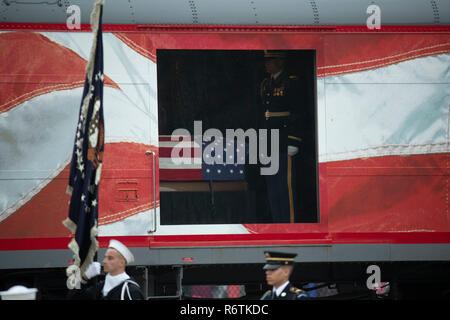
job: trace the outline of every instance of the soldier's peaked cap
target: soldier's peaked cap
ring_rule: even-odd
[[[294,263],[294,259],[297,255],[298,254],[278,252],[266,251],[265,250],[265,255],[266,263],[263,268],[265,270],[273,270],[278,268],[282,266],[291,265],[295,264]]]
[[[286,53],[282,51],[274,50],[264,50],[264,58],[277,58],[282,59],[286,58]]]

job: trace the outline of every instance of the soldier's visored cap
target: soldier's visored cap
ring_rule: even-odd
[[[295,264],[294,263],[294,259],[297,255],[298,254],[289,253],[277,252],[265,251],[265,255],[266,263],[263,268],[265,270],[273,270],[277,269],[282,266],[291,265]]]
[[[264,58],[269,59],[277,59],[275,58],[281,59],[285,59],[286,57],[286,53],[282,51],[276,50],[264,50]]]

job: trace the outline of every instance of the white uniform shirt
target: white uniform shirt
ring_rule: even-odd
[[[131,278],[124,272],[115,276],[111,276],[109,273],[106,275],[105,282],[104,286],[102,290],[103,296],[107,296],[107,295],[111,289],[112,289],[127,279]]]
[[[284,284],[277,288],[273,287],[273,293],[274,291],[277,297],[280,296],[280,295],[288,284],[289,284],[289,280],[284,283]]]

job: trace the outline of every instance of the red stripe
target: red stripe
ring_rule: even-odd
[[[365,244],[425,244],[450,243],[450,233],[432,232],[409,232],[403,233],[394,232],[390,233],[315,233],[279,234],[279,233],[260,235],[187,235],[181,236],[177,235],[173,236],[129,236],[99,237],[99,248],[107,248],[110,240],[115,238],[131,248],[136,247],[141,247],[145,248],[150,247],[158,248],[169,247],[209,247],[267,245],[300,245]],[[58,238],[22,238],[0,239],[0,251],[23,250],[50,250],[65,249],[69,250],[67,246],[71,240],[71,237],[60,237]]]
[[[227,49],[247,49],[260,50],[269,48],[280,49],[317,49],[317,73],[319,77],[373,69],[416,58],[450,52],[450,41],[447,33],[425,35],[419,34],[403,34],[377,33],[358,36],[351,34],[341,33],[319,36],[312,34],[298,36],[294,34],[288,37],[282,38],[275,34],[248,35],[228,33],[224,35],[218,34],[211,34],[206,37],[202,34],[169,33],[165,34],[149,34],[143,31],[142,33],[131,33],[115,34],[128,46],[152,60],[156,58],[156,48],[188,49],[204,49],[205,47]],[[17,105],[36,96],[57,90],[65,90],[83,86],[85,73],[84,69],[85,61],[69,49],[52,42],[42,35],[26,32],[0,34],[0,46],[4,48],[0,54],[1,59],[12,63],[2,65],[5,70],[0,70],[0,74],[10,79],[3,79],[5,84],[0,87],[0,112],[4,112]],[[107,76],[104,84],[118,88]],[[22,73],[23,61],[33,61],[27,65],[27,71]],[[305,30],[298,27],[282,27],[288,30]],[[67,72],[67,60],[71,61],[70,72]],[[173,30],[179,30],[177,26],[172,26]],[[249,29],[260,30],[256,26]],[[15,83],[22,82],[20,86]],[[414,31],[421,27],[415,27]],[[280,30],[274,27],[274,31]],[[22,50],[16,50],[19,46]]]
[[[110,26],[116,31],[115,35],[123,41],[129,47],[153,61],[156,59],[156,48],[181,49],[202,49],[206,48],[223,49],[246,49],[251,50],[274,49],[313,49],[317,50],[318,77],[373,69],[417,58],[450,52],[449,38],[450,26],[384,26],[379,30],[369,30],[364,26],[222,26],[163,26],[159,25],[145,26],[128,25],[126,26]],[[47,25],[37,24],[0,24],[0,28],[11,29],[33,29],[34,25],[39,31]],[[49,29],[65,30],[65,25],[48,25]],[[149,30],[157,30],[161,32],[157,34],[149,34]],[[280,38],[277,33],[285,33],[287,37]],[[203,32],[211,32],[206,38]],[[425,36],[423,32],[434,32]],[[82,31],[88,31],[84,25]],[[136,31],[128,33],[119,31]],[[358,37],[353,33],[361,33]],[[253,36],[254,31],[259,34]]]
[[[18,105],[33,98],[50,92],[71,89],[84,86],[86,61],[71,50],[52,41],[42,35],[29,32],[13,32],[9,33],[0,34],[0,60],[8,63],[0,63],[0,113],[6,112]],[[105,85],[119,89],[119,87],[109,78],[105,75]]]
[[[378,157],[323,163],[319,164],[319,175],[320,223],[302,228],[299,232],[317,231],[337,233],[374,232],[450,232],[449,182],[450,170],[450,154],[438,154]],[[295,226],[287,225],[279,225],[273,226],[261,224],[244,225],[252,233],[284,232],[294,232]],[[313,225],[318,230],[313,230]]]
[[[431,154],[429,155],[419,155],[380,157],[334,162],[321,165],[326,168],[327,206],[329,232],[385,232],[389,231],[402,232],[428,231],[433,232],[450,232],[449,196],[450,154]]]
[[[362,233],[336,233],[330,234],[334,244],[370,243],[380,243],[403,244],[415,244],[450,243],[450,232],[395,232],[375,233],[376,232],[369,233]]]
[[[150,210],[153,206],[152,161],[151,157],[146,156],[146,151],[150,149],[157,152],[157,147],[134,143],[106,143],[105,147],[101,180],[99,190],[99,225],[116,222],[141,212]],[[68,184],[69,170],[69,164],[65,169],[35,196],[7,218],[0,222],[0,238],[30,238],[67,237],[71,235],[70,231],[62,225],[62,221],[67,218],[70,197],[65,193]],[[156,187],[159,191],[159,180],[157,171],[156,182]],[[159,192],[157,192],[157,207],[159,202]]]
[[[116,37],[117,37],[124,43],[133,50],[140,54],[151,61],[156,62],[156,48],[148,47],[149,46],[144,44],[146,44],[145,35],[137,33],[131,34],[127,34],[127,35],[119,33],[114,33]]]
[[[119,38],[127,43],[131,42],[137,47],[151,53],[153,62],[156,58],[156,48],[166,49],[206,49],[204,48],[231,50],[237,49],[248,50],[278,49],[283,50],[315,49],[317,53],[317,76],[322,77],[374,69],[418,58],[446,53],[450,52],[450,41],[448,33],[437,33],[426,35],[418,33],[409,34],[376,32],[371,34],[365,33],[358,35],[346,33],[324,34],[326,35],[312,33],[301,35],[286,33],[284,37],[279,36],[275,27],[274,33],[264,34],[237,34],[230,32],[225,34],[213,33],[207,35],[199,33],[176,33],[170,32],[157,34],[133,33],[121,33]],[[171,26],[166,30],[181,30],[176,27]],[[150,28],[159,28],[157,25]],[[198,30],[194,26],[192,30]]]
[[[399,234],[411,235],[422,234],[429,236],[432,241],[435,235],[450,233],[449,194],[450,154],[432,154],[425,155],[380,157],[325,163],[319,164],[320,202],[320,224],[260,224],[244,225],[252,234],[259,235],[279,233],[295,234],[316,233],[349,234],[388,234],[395,237]],[[149,146],[134,144],[107,144],[105,148],[104,173],[101,183],[100,206],[100,217],[110,216],[115,218],[125,218],[128,213],[137,213],[139,205],[152,204],[150,188],[150,160],[144,155]],[[2,238],[24,238],[66,237],[70,234],[61,224],[67,214],[67,205],[69,198],[65,193],[67,182],[67,168],[37,195],[16,212],[0,223],[0,234]],[[137,181],[139,192],[139,202],[117,202],[117,182],[133,183]],[[190,170],[191,176],[182,176],[178,170],[172,170],[168,177],[174,180],[201,180],[201,170]],[[102,222],[107,223],[114,220],[105,218]],[[161,178],[169,173],[161,171]],[[129,171],[130,165],[134,170]]]
[[[28,238],[6,239],[0,239],[0,251],[25,250],[47,250],[68,249],[68,245],[71,241],[71,237],[61,237],[59,238]]]
[[[188,181],[192,180],[196,181],[198,180],[202,180],[202,170],[200,169],[162,169],[160,168],[159,172],[161,181],[167,180],[168,181]]]
[[[106,237],[99,237],[98,239],[100,248],[107,248],[111,239],[115,239],[120,241],[121,242],[126,246],[131,248],[134,247],[149,247],[151,236],[115,236],[113,237],[110,236]]]
[[[167,236],[156,236],[150,238],[150,247],[162,247],[223,246],[264,245],[299,245],[338,244],[375,244],[379,243],[402,244],[450,243],[450,233],[415,232],[415,233],[395,233],[335,233],[331,234],[323,233],[274,233],[255,235],[256,234],[244,235],[203,235]]]
[[[326,45],[329,50],[325,50],[325,59],[324,64],[318,66],[318,76],[323,76],[334,75],[353,72],[359,72],[387,66],[397,63],[423,57],[447,53],[450,53],[450,38],[448,34],[438,34],[426,36],[419,34],[411,34],[407,35],[399,34],[377,34],[356,36],[349,34],[343,34],[327,37],[325,41]]]
[[[110,143],[105,145],[104,158],[104,166],[102,170],[102,179],[100,183],[99,200],[99,217],[98,224],[101,225],[117,222],[141,212],[148,211],[154,208],[153,187],[152,157],[146,155],[146,150],[151,150],[158,154],[157,147],[136,143],[123,143]],[[156,162],[155,166],[156,170],[156,206],[159,207],[159,194],[158,157],[156,157]]]
[[[171,158],[172,154],[172,152],[175,152],[174,156],[179,157],[189,157],[193,158],[197,151],[200,155],[201,153],[201,148],[197,148],[191,147],[193,148],[175,147],[160,147],[159,150],[159,154],[161,158]]]

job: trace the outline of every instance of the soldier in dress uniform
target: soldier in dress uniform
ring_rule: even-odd
[[[125,271],[126,264],[134,261],[134,257],[131,251],[119,241],[112,239],[110,242],[103,261],[104,270],[107,274],[104,281],[94,281],[96,277],[100,274],[100,262],[94,262],[88,267],[83,277],[83,287],[79,290],[71,290],[68,298],[75,299],[113,300],[143,300],[144,298],[139,286]]]
[[[268,137],[271,137],[270,129],[279,129],[279,169],[277,174],[265,176],[270,207],[272,218],[274,223],[294,223],[296,202],[295,185],[295,172],[293,164],[293,157],[298,153],[301,140],[298,133],[299,129],[298,118],[299,120],[299,110],[301,102],[298,77],[285,71],[284,69],[286,54],[280,51],[265,51],[264,57],[266,70],[269,75],[260,83],[260,98],[262,106],[259,110],[259,128],[268,129]]]
[[[299,300],[308,298],[306,292],[293,286],[289,280],[290,275],[292,274],[294,261],[296,254],[277,252],[273,252],[265,251],[266,263],[263,268],[266,274],[266,280],[268,285],[272,286],[272,289],[265,292],[261,299],[262,300]]]

